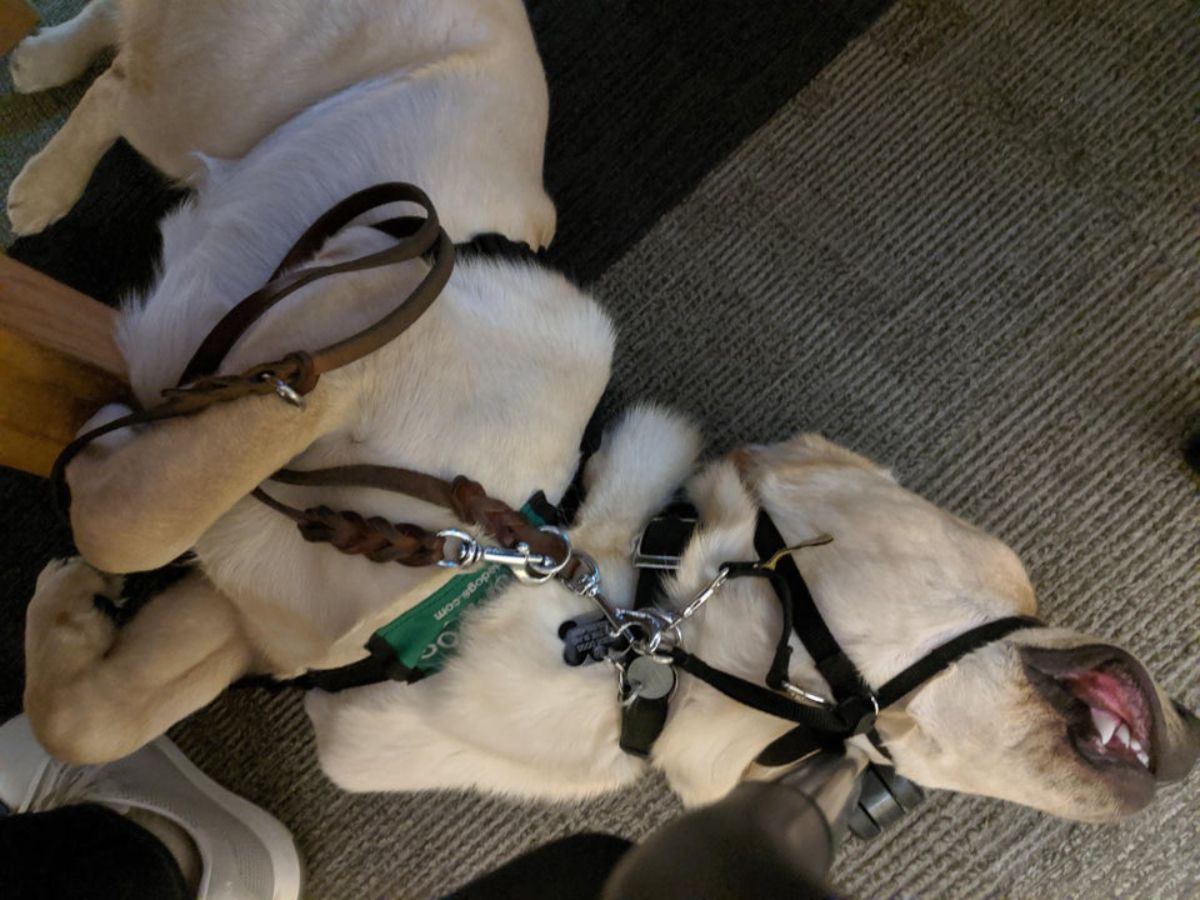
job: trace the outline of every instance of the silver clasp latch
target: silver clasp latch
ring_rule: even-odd
[[[459,529],[446,529],[438,532],[439,537],[457,542],[456,552],[449,557],[438,561],[437,565],[444,568],[469,569],[482,562],[498,564],[511,569],[518,580],[527,584],[540,584],[548,581],[564,570],[572,556],[572,546],[565,532],[554,526],[542,526],[539,531],[555,534],[563,543],[566,550],[561,562],[548,555],[534,554],[525,542],[518,543],[513,549],[483,545],[470,534]]]

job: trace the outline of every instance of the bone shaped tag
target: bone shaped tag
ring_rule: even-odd
[[[609,655],[609,650],[627,644],[624,638],[614,640],[611,635],[611,626],[602,612],[596,612],[563,622],[558,631],[559,637],[564,641],[563,658],[565,663],[573,667],[601,661]]]

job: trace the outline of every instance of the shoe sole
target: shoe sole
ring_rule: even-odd
[[[292,835],[284,825],[264,810],[218,784],[192,763],[169,739],[159,738],[151,744],[162,752],[186,779],[213,802],[226,809],[253,831],[263,844],[271,858],[275,881],[272,900],[298,900],[302,894],[304,875]]]

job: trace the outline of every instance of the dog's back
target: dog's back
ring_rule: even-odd
[[[445,214],[450,206],[441,186],[469,196],[484,228],[542,247],[554,233],[554,209],[541,184],[549,95],[534,41],[521,0],[283,0],[160,0],[94,0],[77,19],[23,42],[13,56],[14,79],[26,90],[38,90],[70,80],[102,46],[116,42],[118,52],[111,68],[97,79],[54,139],[26,165],[9,190],[8,209],[15,234],[35,233],[66,213],[81,194],[96,163],[116,138],[124,138],[164,174],[194,183],[216,166],[211,160],[239,160],[307,113],[322,117],[348,93],[353,110],[353,135],[337,124],[325,134],[306,133],[310,157],[275,186],[288,193],[307,188],[323,209],[355,189],[380,180],[402,179],[422,184]],[[362,176],[348,187],[338,173]],[[471,237],[450,229],[455,240]]]
[[[358,82],[385,75],[414,74],[428,67],[471,70],[501,67],[508,96],[524,104],[546,105],[546,90],[529,27],[519,0],[420,0],[365,0],[264,2],[260,0],[120,0],[118,65],[129,87],[122,111],[125,136],[163,172],[179,178],[196,171],[195,151],[221,158],[240,158],[271,131],[306,108]]]

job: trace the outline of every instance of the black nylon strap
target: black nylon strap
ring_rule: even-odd
[[[1022,629],[1043,627],[1043,623],[1034,617],[1014,616],[991,621],[968,631],[946,642],[881,686],[876,695],[881,709],[891,705],[964,656],[973,651]]]
[[[775,570],[787,584],[790,595],[795,632],[829,686],[835,700],[841,701],[864,694],[865,684],[858,670],[846,655],[829,630],[820,614],[810,591],[791,556],[784,553],[775,565]],[[766,512],[760,511],[757,522],[754,544],[760,559],[769,559],[788,546]]]
[[[946,642],[884,684],[876,694],[880,710],[892,705],[964,656],[1022,629],[1043,627],[1043,623],[1034,617],[1014,616],[991,621],[968,631]],[[764,749],[756,759],[761,765],[778,766],[792,762],[825,745],[827,737],[813,732],[808,727],[801,725],[778,738]],[[875,747],[884,755],[890,758],[890,754],[873,728],[868,735]]]
[[[497,232],[488,232],[473,236],[467,243],[458,245],[460,256],[464,258],[484,257],[496,259],[504,259],[530,261],[534,262],[541,261],[542,256],[525,242],[514,241]]]
[[[728,572],[730,578],[741,577],[761,577],[769,580],[781,605],[783,620],[780,638],[776,646],[772,663],[765,680],[766,684],[774,690],[782,690],[787,680],[792,652],[790,637],[796,627],[793,597],[789,584],[782,574],[775,570],[766,568],[756,563],[727,563],[723,566]]]
[[[273,692],[289,689],[311,690],[318,689],[331,693],[391,681],[414,683],[426,677],[429,672],[419,669],[410,669],[399,662],[392,647],[377,634],[373,634],[366,646],[370,655],[352,663],[331,669],[311,670],[298,677],[288,680],[280,680],[265,676],[250,676],[237,681],[232,688],[261,688]]]
[[[761,751],[755,761],[760,765],[768,767],[783,766],[801,759],[813,752],[826,748],[835,748],[843,743],[844,737],[833,735],[822,735],[802,725],[788,731]]]
[[[387,681],[413,683],[426,677],[427,672],[420,669],[410,669],[399,662],[393,648],[379,634],[372,634],[366,646],[370,655],[361,660],[334,669],[311,670],[293,681],[296,687],[307,689],[315,688],[332,693]]]
[[[769,689],[711,667],[698,658],[676,647],[671,653],[673,664],[727,696],[736,701],[773,716],[801,724],[808,728],[844,737],[852,733],[844,721],[832,711],[803,705]]]

